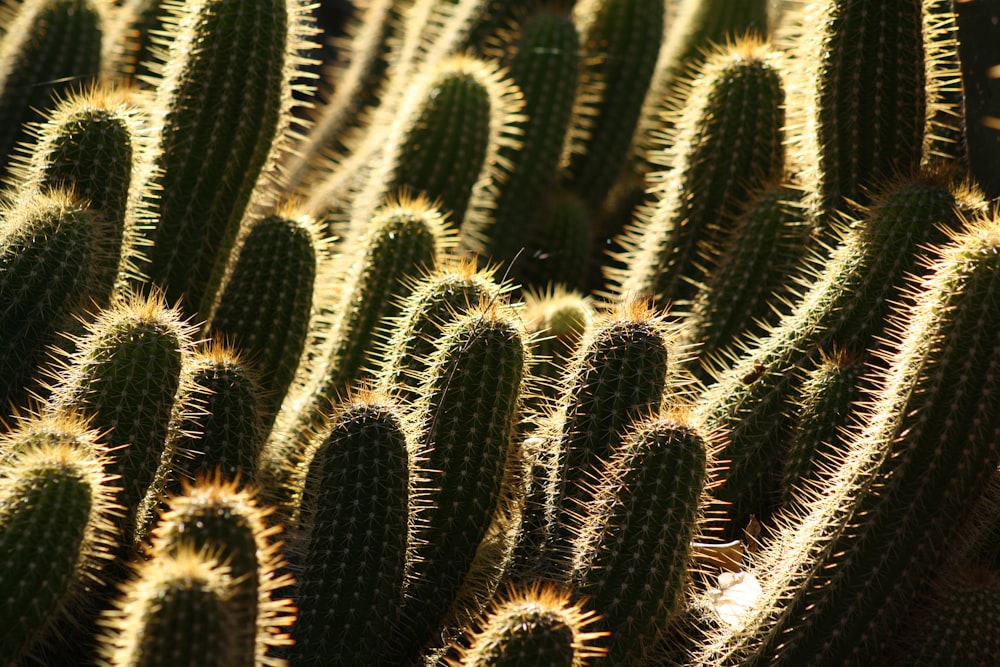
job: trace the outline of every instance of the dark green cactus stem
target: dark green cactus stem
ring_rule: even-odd
[[[435,266],[438,259],[454,248],[456,241],[454,232],[441,212],[420,195],[414,199],[404,197],[390,199],[377,209],[361,238],[351,247],[343,249],[335,270],[339,273],[341,298],[328,317],[334,319],[329,337],[331,345],[321,361],[327,364],[318,369],[317,386],[309,387],[315,399],[329,402],[342,393],[371,362],[370,356],[374,343],[386,318],[399,317],[400,303],[407,298],[414,287],[414,280]]]
[[[244,614],[233,592],[237,584],[228,567],[212,555],[186,550],[175,555],[162,555],[141,564],[134,579],[125,587],[116,609],[108,612],[104,620],[106,630],[102,642],[102,667],[175,667],[181,665],[203,665],[213,667],[235,667],[251,664],[244,660],[241,642],[246,633]]]
[[[383,362],[376,372],[376,387],[383,392],[399,395],[404,401],[411,402],[419,397],[419,387],[435,342],[448,322],[482,303],[492,302],[511,289],[509,285],[498,285],[494,279],[496,268],[477,271],[473,264],[463,261],[444,260],[431,272],[416,283],[409,296],[402,304],[401,313],[391,324],[392,333],[379,352]]]
[[[500,189],[492,215],[492,222],[485,231],[488,240],[485,245],[494,261],[510,262],[521,248],[529,244],[533,220],[540,201],[557,176],[563,145],[574,103],[579,65],[578,38],[576,28],[568,15],[549,9],[541,9],[529,16],[522,24],[514,47],[515,51],[507,64],[511,77],[524,94],[526,120],[520,123],[522,145],[519,150],[508,146],[501,149],[500,156],[512,164],[511,173]]]
[[[410,85],[399,112],[401,120],[389,133],[384,160],[355,204],[352,225],[355,230],[364,229],[374,209],[388,197],[410,193],[424,196],[451,219],[460,229],[468,216],[474,230],[482,225],[482,211],[493,204],[495,183],[505,175],[504,164],[496,159],[499,147],[513,142],[513,123],[521,119],[517,112],[522,104],[516,88],[503,77],[495,64],[469,57],[452,57],[436,65]]]
[[[692,299],[696,291],[695,285],[711,274],[710,253],[727,239],[741,207],[750,194],[781,177],[784,159],[783,139],[785,84],[775,62],[775,52],[763,42],[749,38],[715,52],[707,60],[694,83],[674,131],[674,140],[656,160],[669,168],[650,176],[657,202],[640,214],[638,223],[622,239],[628,267],[608,272],[616,293],[624,295],[652,295],[662,308],[675,301]]]
[[[645,173],[650,167],[642,162],[650,157],[646,152],[655,144],[651,134],[664,122],[657,118],[665,106],[670,107],[678,98],[682,97],[683,81],[699,69],[712,46],[726,44],[753,33],[765,39],[768,34],[768,0],[681,0],[673,10],[673,18],[668,23],[665,40],[643,109],[643,114],[633,139],[634,148],[640,150],[638,170]]]
[[[10,169],[17,175],[19,189],[23,191],[72,189],[76,196],[101,213],[116,230],[115,237],[106,239],[108,254],[118,258],[116,288],[122,289],[127,281],[139,281],[137,253],[141,252],[139,235],[142,227],[149,224],[152,214],[141,197],[143,176],[140,170],[150,151],[146,114],[119,89],[95,87],[57,102],[40,123],[29,129],[36,139],[29,152],[17,157]]]
[[[290,575],[280,573],[285,565],[275,536],[282,528],[268,525],[270,510],[259,507],[250,491],[238,489],[239,483],[215,478],[201,478],[182,494],[171,498],[151,536],[153,558],[179,558],[187,551],[216,558],[227,566],[233,579],[233,587],[230,593],[234,603],[236,624],[231,632],[235,641],[234,664],[275,664],[275,652],[290,642],[285,630],[294,619],[291,601],[280,596],[281,590],[291,584]]]
[[[166,0],[119,0],[120,7],[117,18],[120,23],[119,30],[125,32],[125,37],[122,42],[112,46],[115,69],[128,81],[142,88],[152,89],[158,80],[156,72],[157,55],[169,48],[168,32],[164,22],[169,15],[165,7]]]
[[[544,568],[555,566],[555,577],[563,575],[571,557],[570,548],[579,531],[582,507],[593,497],[593,482],[605,461],[610,459],[634,421],[660,408],[666,390],[672,354],[671,334],[664,318],[645,302],[633,302],[618,307],[598,320],[586,334],[562,381],[562,395],[557,405],[534,435],[547,443],[538,450],[547,458],[540,461],[526,461],[527,465],[537,465],[545,470],[546,479],[537,485],[544,498],[529,499],[525,514],[528,521],[534,512],[543,511],[548,532]]]
[[[115,503],[116,487],[104,468],[106,461],[97,434],[76,416],[27,420],[0,441],[0,553],[4,554],[0,574],[0,593],[4,602],[0,616],[0,649],[6,661],[17,662],[18,658],[45,649],[43,640],[54,621],[72,617],[88,589],[98,577],[118,537],[112,517],[119,510]]]
[[[395,632],[394,615],[402,601],[409,526],[410,459],[414,443],[398,404],[377,395],[360,395],[338,408],[308,464],[300,514],[301,529],[290,545],[291,556],[295,565],[297,619],[291,633],[294,644],[288,655],[292,665],[344,665],[381,664]]]
[[[207,0],[199,3],[169,4],[170,17],[164,21],[174,31],[156,91],[155,111],[162,117],[156,157],[159,213],[148,272],[153,281],[163,288],[171,305],[182,300],[185,311],[206,313],[217,290],[243,215],[260,180],[267,184],[274,177],[267,159],[285,142],[291,107],[290,81],[295,75],[306,29],[299,0]]]
[[[536,340],[534,351],[537,362],[534,372],[541,381],[540,390],[552,400],[558,398],[558,382],[564,367],[576,354],[583,336],[596,317],[596,310],[590,299],[581,293],[569,290],[557,285],[542,292],[526,292],[525,297],[525,320],[529,331]]]
[[[407,589],[399,621],[407,623],[405,653],[411,653],[433,637],[435,629],[455,604],[461,607],[488,596],[500,572],[503,562],[473,563],[480,543],[486,538],[492,522],[503,519],[514,500],[514,476],[519,458],[511,440],[516,428],[530,362],[527,336],[514,310],[502,301],[475,308],[446,326],[429,361],[414,414],[422,429],[419,450],[414,457],[411,517],[412,532],[407,555]],[[486,558],[504,558],[491,552]]]
[[[230,342],[250,355],[257,367],[265,394],[262,398],[262,410],[266,426],[270,425],[293,379],[305,346],[313,301],[318,258],[326,250],[318,228],[307,219],[273,214],[255,222],[244,237],[208,324],[208,334]]]
[[[802,183],[816,184],[817,214],[824,218],[834,211],[846,209],[847,200],[865,204],[872,189],[900,173],[911,173],[920,163],[924,142],[926,106],[922,12],[923,0],[887,2],[880,0],[826,0],[801,8],[802,38],[797,45],[796,85],[807,92],[806,123],[815,132],[802,132],[794,138],[800,146],[792,158],[804,169]]]
[[[4,177],[7,163],[16,145],[28,138],[23,124],[40,120],[40,111],[52,106],[55,97],[96,78],[101,70],[102,41],[107,19],[107,4],[98,0],[7,0],[0,13],[8,21],[0,45],[0,178]]]
[[[776,183],[768,186],[748,200],[749,204],[736,220],[731,235],[722,246],[711,253],[713,270],[704,284],[699,288],[684,322],[681,335],[683,342],[697,344],[697,358],[704,369],[710,368],[742,341],[750,341],[765,334],[768,326],[778,325],[781,316],[788,313],[795,296],[795,284],[788,278],[806,257],[812,226],[805,221],[800,202],[800,191]]]
[[[580,0],[573,9],[580,36],[581,58],[583,63],[573,130],[569,138],[570,159],[563,178],[566,186],[596,207],[603,201],[627,160],[630,146],[664,38],[667,4],[661,0]]]
[[[794,418],[793,435],[784,458],[781,488],[783,505],[787,508],[801,495],[808,496],[824,486],[825,481],[839,465],[847,451],[848,430],[864,396],[863,375],[867,367],[864,356],[841,350],[835,350],[827,355],[821,351],[817,365],[808,373],[799,391],[799,405]]]
[[[588,276],[591,252],[594,241],[593,214],[582,197],[566,191],[554,190],[539,202],[533,211],[525,211],[525,220],[532,224],[531,232],[520,247],[525,250],[511,265],[512,279],[526,287],[538,289],[552,283],[563,284],[572,288],[582,288]]]
[[[568,593],[551,586],[534,584],[522,589],[512,589],[500,594],[485,613],[474,631],[469,631],[469,646],[460,650],[461,660],[448,663],[450,667],[517,667],[525,665],[543,665],[547,667],[584,667],[589,664],[597,664],[606,654],[603,644],[608,633],[592,628],[598,617],[594,611],[573,600]]]
[[[774,485],[773,462],[785,453],[795,404],[795,383],[808,357],[817,349],[841,348],[867,351],[877,343],[892,303],[907,300],[904,277],[925,272],[918,257],[923,246],[946,239],[944,229],[959,227],[955,206],[973,200],[965,191],[952,191],[941,174],[925,174],[898,180],[881,195],[866,215],[852,224],[841,245],[821,268],[818,276],[787,317],[725,373],[699,398],[697,408],[704,424],[726,431],[729,443],[721,457],[730,463],[714,496],[727,505],[719,510],[730,519],[726,539],[737,539],[751,513],[763,519],[773,511],[780,492]]]
[[[6,414],[9,405],[21,405],[26,399],[28,390],[38,391],[36,374],[50,348],[62,342],[58,334],[73,325],[75,318],[110,298],[119,257],[109,252],[120,240],[120,226],[111,223],[100,213],[86,208],[84,204],[62,190],[48,193],[26,192],[0,210],[0,257],[0,401]]]
[[[162,477],[169,493],[176,494],[181,492],[185,481],[189,483],[216,473],[223,479],[248,483],[256,480],[259,460],[265,437],[261,406],[262,391],[253,368],[232,348],[214,341],[196,352],[182,372],[186,375],[182,386],[187,395],[178,397],[178,401],[189,406],[168,447],[169,457],[161,461],[158,476]]]
[[[634,426],[595,481],[594,499],[585,506],[578,533],[574,541],[571,579],[581,594],[591,597],[590,603],[602,616],[594,628],[610,631],[607,661],[615,666],[644,665],[656,648],[657,642],[684,609],[686,592],[690,579],[691,542],[697,534],[703,508],[702,498],[707,475],[709,455],[704,437],[688,421],[667,416],[647,418]]]
[[[906,608],[926,586],[928,576],[941,564],[971,503],[980,496],[1000,461],[1000,394],[996,370],[1000,357],[996,324],[1000,319],[1000,221],[985,214],[932,253],[931,275],[913,282],[914,305],[897,309],[890,320],[896,324],[888,335],[895,343],[874,395],[859,421],[865,428],[851,443],[846,462],[823,491],[810,500],[811,513],[789,523],[760,557],[763,594],[745,621],[719,635],[694,664],[796,665],[872,664],[874,650],[897,630]]]
[[[178,311],[166,308],[161,298],[154,297],[125,301],[101,312],[94,322],[88,323],[86,334],[76,341],[76,349],[59,375],[47,408],[52,413],[77,412],[90,419],[93,427],[107,432],[106,440],[110,453],[109,473],[121,476],[123,488],[121,502],[129,510],[121,527],[130,538],[138,516],[143,517],[146,511],[141,508],[166,447],[175,411],[175,399],[181,379],[181,370],[191,353],[193,328],[183,322]]]

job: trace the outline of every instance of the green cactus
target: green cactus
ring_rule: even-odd
[[[703,508],[703,494],[708,475],[709,455],[705,439],[696,427],[683,418],[653,416],[635,424],[597,477],[593,499],[583,508],[580,530],[574,541],[571,578],[581,593],[591,597],[590,603],[601,615],[594,628],[610,631],[607,660],[614,665],[645,665],[657,646],[657,642],[685,607],[686,589],[690,581],[691,542],[697,534]]]
[[[210,555],[185,549],[175,555],[161,555],[141,564],[134,578],[125,588],[116,608],[106,614],[101,663],[103,667],[171,667],[196,664],[217,667],[233,667],[250,664],[244,660],[245,614],[233,592],[237,584],[228,567]]]
[[[629,148],[656,64],[665,33],[667,4],[661,0],[582,0],[575,5],[573,15],[580,37],[582,67],[573,126],[567,138],[568,159],[563,176],[564,184],[595,207],[603,201],[628,158]]]
[[[538,361],[534,373],[543,381],[541,389],[551,400],[558,397],[558,382],[565,364],[574,357],[584,334],[591,326],[597,315],[595,307],[591,300],[582,293],[566,289],[555,284],[543,292],[526,292],[525,297],[525,319],[528,330],[536,340],[534,355]]]
[[[0,208],[0,360],[0,401],[4,406],[24,404],[27,390],[39,392],[37,372],[44,362],[49,349],[61,343],[60,332],[69,328],[90,309],[110,299],[118,262],[112,250],[120,241],[120,226],[60,189],[49,193],[25,192],[13,203]]]
[[[640,214],[638,223],[620,240],[626,250],[624,270],[610,270],[608,276],[616,295],[653,295],[662,308],[677,300],[689,300],[695,295],[695,285],[712,271],[705,258],[729,236],[739,207],[753,191],[781,177],[784,161],[783,139],[785,84],[775,61],[775,52],[765,43],[755,39],[746,39],[711,54],[693,83],[682,115],[678,118],[673,141],[657,159],[669,168],[649,176],[658,201]]]
[[[891,338],[896,344],[873,398],[860,421],[866,426],[852,441],[846,463],[809,504],[812,512],[787,526],[761,557],[762,596],[746,619],[716,636],[694,664],[870,664],[875,650],[899,627],[902,613],[942,558],[960,520],[1000,462],[1000,448],[995,437],[999,412],[995,373],[998,348],[992,325],[1000,318],[996,297],[1000,235],[997,218],[982,216],[934,253],[932,274],[914,285],[915,305],[896,311]]]
[[[598,319],[584,337],[561,382],[562,394],[557,404],[533,435],[541,441],[536,451],[543,455],[540,460],[527,460],[526,466],[539,466],[546,478],[536,481],[537,495],[528,498],[525,512],[528,525],[546,526],[545,568],[554,567],[556,578],[564,576],[571,557],[571,545],[579,531],[583,507],[593,496],[593,481],[599,472],[603,461],[607,461],[620,446],[627,430],[634,420],[660,408],[668,385],[672,335],[664,318],[644,302],[634,302],[622,306]],[[532,515],[542,513],[544,520]]]
[[[581,197],[573,193],[556,189],[546,194],[533,211],[525,213],[524,220],[533,226],[521,247],[525,251],[510,263],[510,271],[513,280],[530,289],[538,289],[552,283],[564,284],[572,288],[582,288],[586,282],[590,268],[590,257],[594,239],[592,212]]]
[[[784,456],[794,404],[795,383],[804,363],[816,349],[842,348],[869,351],[882,333],[891,302],[906,300],[905,275],[925,273],[918,256],[925,244],[944,241],[946,230],[959,227],[957,206],[972,202],[972,194],[961,189],[951,189],[942,174],[923,174],[899,180],[880,195],[866,216],[855,221],[838,247],[789,316],[730,368],[698,400],[697,410],[704,424],[727,431],[729,443],[722,457],[730,462],[715,496],[724,506],[719,511],[732,520],[725,532],[734,540],[751,513],[764,518],[774,510],[779,493],[771,466],[774,458]]]
[[[234,626],[228,631],[235,642],[232,658],[234,665],[264,665],[285,664],[276,653],[291,642],[285,630],[295,620],[291,601],[280,595],[292,582],[290,575],[282,572],[285,564],[281,554],[281,543],[274,539],[281,527],[267,525],[271,509],[259,507],[251,491],[238,489],[239,483],[235,480],[226,481],[217,476],[213,478],[201,478],[181,495],[170,498],[151,536],[152,560],[182,558],[185,551],[211,557],[226,565],[233,580],[230,594],[234,609]]]
[[[501,148],[500,157],[512,165],[510,175],[500,188],[491,217],[492,222],[484,231],[487,238],[484,244],[494,261],[511,262],[521,248],[529,244],[532,222],[537,216],[536,210],[546,192],[556,179],[562,154],[563,143],[573,109],[579,65],[578,37],[575,25],[567,14],[543,8],[531,14],[522,23],[512,48],[514,53],[506,59],[511,78],[524,94],[526,120],[520,124],[522,147],[506,146]]]
[[[816,215],[824,220],[834,211],[847,209],[849,201],[866,205],[871,190],[900,173],[911,173],[920,164],[924,143],[926,104],[922,11],[923,0],[884,2],[876,0],[826,0],[799,7],[800,36],[794,47],[796,75],[790,85],[805,96],[802,118],[791,121],[805,123],[804,130],[794,135],[790,158],[802,172],[802,184],[815,184]]]
[[[361,394],[338,407],[320,441],[312,450],[302,494],[299,531],[289,547],[295,564],[297,620],[291,633],[294,644],[288,656],[294,665],[352,665],[381,663],[397,632],[394,615],[402,600],[410,518],[411,461],[414,438],[400,407],[389,399],[372,394]]]
[[[220,282],[241,221],[250,202],[266,204],[267,188],[256,184],[275,180],[273,160],[287,139],[292,104],[291,81],[297,75],[309,32],[303,7],[298,0],[207,0],[164,5],[171,15],[163,20],[172,32],[169,50],[164,56],[153,109],[158,126],[157,147],[155,154],[158,216],[148,270],[151,279],[165,290],[169,303],[176,305],[182,299],[186,312],[207,314]]]
[[[602,644],[608,632],[596,630],[592,627],[599,618],[595,612],[572,600],[569,594],[552,586],[534,584],[522,589],[511,589],[500,595],[483,614],[475,631],[470,631],[469,647],[460,649],[460,660],[448,661],[449,667],[513,667],[521,665],[543,665],[551,667],[582,667],[599,662],[607,653]]]
[[[87,333],[76,342],[76,348],[59,373],[46,409],[51,413],[79,413],[90,419],[93,427],[107,432],[106,440],[110,453],[109,472],[122,478],[123,490],[120,501],[129,510],[121,525],[128,538],[145,520],[147,509],[143,506],[157,495],[149,490],[166,447],[174,420],[184,410],[174,403],[182,377],[182,370],[192,351],[193,328],[182,321],[178,311],[166,307],[161,297],[153,296],[148,298],[136,298],[117,304],[99,313],[95,321],[87,324]]]
[[[6,660],[13,662],[31,653],[45,654],[43,639],[56,621],[72,618],[101,572],[120,536],[113,521],[117,512],[115,479],[106,472],[106,453],[97,433],[75,414],[57,417],[26,419],[0,441],[0,551],[5,555],[0,572],[0,593],[5,601],[0,634],[0,647]]]
[[[314,296],[318,260],[327,252],[328,245],[317,226],[305,218],[280,215],[268,216],[252,224],[244,236],[208,322],[207,330],[212,337],[228,341],[251,356],[260,374],[260,383],[265,391],[261,407],[266,429],[273,420],[285,395],[292,383],[306,342]]]
[[[0,177],[7,171],[7,164],[18,143],[27,140],[24,124],[41,120],[41,111],[52,106],[53,101],[76,85],[96,79],[101,70],[104,33],[110,7],[104,0],[8,0],[0,15],[5,19],[6,29],[0,42],[0,156]]]
[[[515,474],[520,461],[513,440],[530,365],[529,341],[515,312],[500,300],[473,309],[444,328],[428,366],[414,414],[421,426],[420,446],[414,456],[411,516],[412,533],[407,554],[407,588],[401,615],[407,625],[405,655],[431,639],[437,625],[455,604],[460,607],[477,598],[486,599],[502,571],[505,547],[501,546],[484,555],[488,562],[476,564],[477,548],[489,534],[492,521],[503,522],[515,498]]]

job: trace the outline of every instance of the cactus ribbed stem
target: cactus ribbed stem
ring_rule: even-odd
[[[294,644],[289,657],[294,665],[340,665],[381,664],[395,633],[394,613],[402,601],[409,525],[410,456],[414,444],[398,405],[374,395],[363,395],[338,408],[308,464],[299,521],[303,525],[291,546],[295,564],[297,620],[291,631]]]
[[[4,600],[0,614],[0,649],[5,660],[13,662],[36,649],[54,620],[72,618],[75,606],[98,577],[119,536],[113,520],[116,513],[114,479],[105,472],[106,460],[97,434],[76,416],[27,420],[0,442],[3,459],[0,469],[0,573],[0,599]]]

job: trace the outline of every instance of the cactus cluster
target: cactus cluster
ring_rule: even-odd
[[[0,663],[96,666],[661,667],[995,665],[1000,647],[1000,210],[1000,110],[991,107],[1000,58],[995,46],[1000,0],[283,0],[0,0],[0,600]]]

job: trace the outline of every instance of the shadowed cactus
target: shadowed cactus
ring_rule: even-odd
[[[44,636],[56,621],[72,618],[101,576],[101,572],[121,536],[115,524],[120,509],[116,503],[117,481],[106,472],[107,456],[97,433],[87,428],[86,422],[73,414],[62,417],[27,419],[0,440],[0,553],[4,554],[0,568],[0,593],[5,601],[0,634],[0,646],[6,659],[14,661],[33,651],[45,656]]]
[[[449,667],[513,667],[523,665],[543,665],[549,667],[584,667],[590,664],[598,664],[605,655],[606,632],[595,630],[593,626],[599,617],[593,610],[581,603],[574,602],[569,593],[548,585],[532,585],[522,589],[511,589],[499,594],[488,610],[483,613],[476,629],[469,632],[469,646],[460,649],[461,659],[448,661]]]

